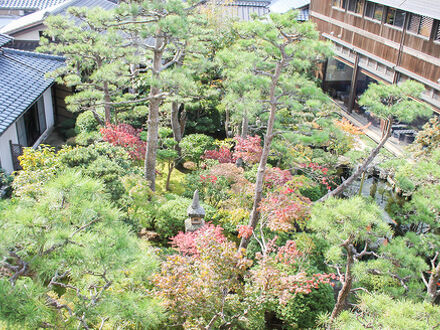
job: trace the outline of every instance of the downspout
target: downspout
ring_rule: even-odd
[[[402,58],[403,50],[406,34],[408,23],[409,17],[409,13],[405,11],[404,15],[405,15],[403,26],[401,39],[399,49],[396,65],[395,65],[394,69],[393,84],[397,84],[398,80],[400,73],[395,69],[400,66]]]

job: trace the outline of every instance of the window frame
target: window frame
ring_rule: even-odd
[[[412,13],[408,13],[410,14],[407,25],[406,30],[409,33],[428,40],[432,38],[430,37],[433,36],[435,41],[436,34],[440,38],[440,31],[436,30],[436,26],[435,21],[434,19],[428,16],[421,15]],[[421,33],[423,26],[423,24],[426,19],[431,20],[432,20],[431,26],[428,35],[423,34]],[[412,22],[413,17],[418,17],[417,31],[412,30],[410,29]],[[440,39],[439,39],[437,40],[440,41]]]
[[[365,2],[364,0],[348,0],[347,3],[347,12],[348,12],[352,14],[362,16],[364,12]],[[352,10],[351,11],[350,7],[353,3],[354,9]],[[360,11],[357,11],[358,10]]]
[[[440,43],[440,22],[439,20],[435,20],[434,24],[433,33],[433,41],[436,43]]]
[[[385,6],[380,4],[369,1],[365,1],[364,4],[364,17],[369,20],[379,23],[382,22],[384,16],[384,12]],[[372,7],[372,16],[368,16],[367,13],[367,9],[370,4]],[[380,18],[378,18],[376,17],[376,13],[379,8],[381,9],[381,14]]]
[[[348,4],[349,0],[332,0],[332,8],[338,10],[346,12],[348,7]],[[336,6],[335,2],[339,3]]]
[[[384,23],[387,25],[396,29],[403,30],[405,23],[405,15],[408,13],[405,11],[392,7],[386,7],[386,11]],[[398,12],[401,12],[403,16],[402,25],[400,26],[395,24],[396,20],[396,15],[397,17]],[[389,15],[390,11],[394,11],[394,14],[392,18],[392,23],[388,22],[389,18]]]

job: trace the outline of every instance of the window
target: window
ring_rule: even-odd
[[[384,9],[383,5],[381,5],[368,1],[366,3],[365,16],[372,19],[382,21],[383,13],[383,9]]]
[[[332,0],[332,6],[338,8],[345,9],[343,10],[347,9],[347,1],[349,0]]]
[[[440,22],[438,21],[437,20],[437,24],[434,36],[434,40],[436,41],[440,41]]]
[[[404,22],[405,12],[404,11],[393,8],[388,8],[386,18],[386,23],[397,27],[403,27]]]
[[[424,16],[422,16],[422,18],[419,30],[419,34],[429,38],[431,35],[433,25],[434,21],[432,18]]]
[[[384,10],[384,6],[382,5],[380,5],[376,4],[375,7],[374,17],[373,18],[377,20],[382,21],[383,14]]]
[[[348,5],[348,11],[354,12],[360,14],[362,14],[363,8],[363,0],[349,0]]]
[[[434,21],[432,18],[424,16],[414,14],[410,14],[410,18],[408,24],[408,31],[412,32],[416,34],[419,34],[428,38],[431,36],[431,33]]]

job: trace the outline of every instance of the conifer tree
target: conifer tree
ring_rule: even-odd
[[[195,87],[192,75],[196,67],[200,69],[203,65],[203,48],[200,43],[201,28],[206,22],[198,13],[197,3],[193,1],[186,2],[173,0],[164,1],[154,0],[128,0],[122,2],[117,9],[116,21],[113,25],[118,27],[127,37],[129,44],[135,48],[139,61],[139,67],[135,70],[139,75],[139,83],[138,88],[148,93],[149,110],[147,126],[147,142],[145,162],[145,177],[150,183],[151,190],[155,190],[156,163],[158,143],[159,117],[159,109],[165,101],[174,102],[172,106],[172,120],[176,141],[181,138],[182,128],[176,119],[179,107],[176,101],[181,100]]]
[[[371,254],[369,247],[373,244],[377,244],[379,239],[391,235],[389,226],[382,220],[380,211],[375,204],[367,202],[361,197],[355,197],[348,200],[331,198],[323,204],[315,204],[308,227],[315,231],[329,243],[330,247],[326,253],[327,260],[332,263],[337,270],[342,287],[338,294],[337,301],[331,315],[330,321],[335,320],[346,306],[348,298],[352,290],[354,281],[353,274],[353,269],[354,263]],[[358,252],[359,246],[362,246],[362,250]]]
[[[272,14],[268,17],[256,19],[252,21],[237,24],[236,29],[239,39],[231,48],[219,55],[224,64],[229,90],[229,99],[234,98],[236,103],[250,102],[254,104],[260,104],[260,109],[262,113],[268,112],[267,124],[265,133],[263,150],[258,169],[253,207],[249,222],[249,227],[254,228],[258,225],[259,215],[258,210],[262,195],[264,175],[272,141],[276,132],[274,127],[277,112],[281,109],[296,110],[297,100],[308,91],[303,90],[311,87],[310,80],[305,73],[310,69],[315,61],[321,58],[328,50],[324,44],[318,40],[318,33],[311,22],[300,23],[296,20],[297,12],[290,12],[285,14]],[[245,249],[250,238],[242,238],[240,247]],[[292,116],[296,115],[295,111],[292,111]]]
[[[116,29],[110,27],[114,19],[114,11],[100,8],[91,9],[71,7],[68,11],[70,16],[51,16],[46,19],[45,23],[47,27],[41,40],[39,51],[63,56],[67,64],[53,73],[64,84],[75,89],[75,94],[66,97],[69,111],[75,112],[90,110],[100,124],[109,124],[114,118],[116,108],[120,110],[138,96],[125,92],[133,83],[133,76],[129,66],[136,61],[134,56],[135,48],[125,46],[123,35]]]
[[[137,238],[121,220],[122,212],[111,204],[102,183],[73,170],[67,170],[42,186],[40,191],[32,198],[25,197],[12,201],[0,208],[0,327],[33,329],[42,328],[119,328],[131,323],[134,327],[151,328],[157,327],[162,318],[161,308],[146,292],[148,277],[158,265],[158,261],[148,246]]]

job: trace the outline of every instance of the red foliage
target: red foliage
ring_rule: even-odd
[[[217,177],[213,175],[209,175],[205,176],[204,175],[200,175],[200,178],[202,182],[205,182],[216,183],[218,179]]]
[[[297,249],[296,241],[288,240],[285,245],[279,248],[277,253],[276,256],[276,261],[287,265],[292,265],[296,263],[298,258],[302,256],[302,252]]]
[[[301,224],[306,221],[309,216],[311,203],[310,199],[301,195],[299,190],[304,184],[298,180],[292,180],[287,183],[285,187],[281,187],[272,192],[268,193],[266,197],[261,200],[259,207],[260,212],[268,218],[268,228],[274,231],[286,231],[294,229],[294,223]]]
[[[235,159],[241,158],[244,162],[252,164],[259,163],[262,153],[261,138],[257,135],[253,137],[248,135],[245,139],[237,135],[234,139],[236,143],[234,154]]]
[[[316,163],[310,162],[311,163],[306,163],[300,164],[300,167],[311,176],[316,180],[327,187],[328,190],[332,190],[332,186],[337,186],[337,183],[335,183],[332,177],[328,175],[328,168],[320,165]]]
[[[243,238],[247,239],[252,236],[253,230],[253,228],[249,226],[241,225],[240,227],[239,225],[238,233],[239,231],[238,238],[244,237]]]
[[[273,167],[275,168],[267,168],[265,172],[265,176],[264,179],[266,187],[270,189],[274,187],[281,186],[293,179],[292,175],[289,170],[282,170],[277,167]]]
[[[309,294],[312,289],[317,289],[321,283],[333,283],[329,282],[337,277],[333,274],[314,274],[310,276],[303,272],[298,265],[300,264],[299,259],[303,254],[298,249],[294,241],[287,241],[285,246],[279,247],[275,246],[275,238],[267,243],[267,249],[264,254],[258,253],[256,257],[258,261],[259,267],[254,268],[250,271],[254,284],[263,296],[276,297],[280,304],[285,304],[297,293]]]
[[[135,129],[131,125],[127,124],[121,124],[115,125],[109,124],[105,127],[101,128],[100,132],[103,138],[103,140],[117,146],[120,146],[126,149],[129,154],[133,159],[138,160],[145,158],[145,152],[146,144],[141,140],[140,136],[141,130]]]
[[[175,237],[171,238],[171,245],[179,251],[183,255],[199,255],[199,249],[203,247],[204,243],[202,242],[207,239],[214,240],[216,243],[221,244],[227,240],[223,234],[223,228],[219,226],[215,226],[211,224],[207,224],[195,232],[182,233],[184,232],[179,232]]]
[[[236,159],[233,155],[230,149],[227,149],[229,148],[223,146],[218,150],[206,150],[202,159],[211,159],[218,160],[220,164],[221,163],[235,163]]]

